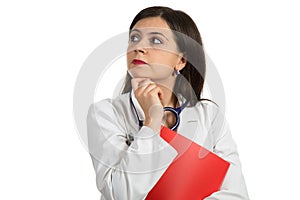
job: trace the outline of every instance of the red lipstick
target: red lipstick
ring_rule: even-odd
[[[147,63],[141,60],[135,59],[132,61],[132,64],[137,65],[147,64]]]

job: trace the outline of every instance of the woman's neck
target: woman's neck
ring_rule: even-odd
[[[164,107],[168,107],[166,106],[173,107],[177,107],[177,103],[178,101],[176,96],[173,92],[173,90],[175,83],[175,79],[171,80],[166,80],[162,82],[163,81],[156,81],[157,85],[158,84],[162,91],[163,95],[161,102],[163,106]]]
[[[161,87],[161,88],[163,92],[163,97],[161,101],[161,102],[164,108],[165,107],[167,106],[172,107],[176,107],[177,102],[177,98],[176,97],[173,93],[173,92],[166,88]]]

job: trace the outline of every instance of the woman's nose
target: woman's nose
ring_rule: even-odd
[[[143,39],[137,43],[134,48],[134,51],[137,53],[143,53],[143,54],[147,53],[147,46],[149,46],[149,45],[146,40]]]
[[[137,53],[140,53],[145,54],[147,52],[145,48],[141,47],[137,47],[137,49],[136,47],[134,51]]]

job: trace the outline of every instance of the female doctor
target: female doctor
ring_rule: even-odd
[[[210,200],[240,200],[248,199],[247,192],[236,147],[224,118],[218,106],[212,101],[199,98],[202,92],[206,70],[204,54],[200,33],[192,19],[184,12],[165,7],[149,7],[139,12],[131,23],[130,28],[127,56],[127,65],[128,71],[122,94],[116,98],[102,100],[91,105],[87,117],[89,149],[96,175],[97,186],[101,194],[101,200],[144,200],[160,178],[177,155],[177,151],[159,136],[161,125],[166,126],[213,152],[231,164],[220,189],[205,199]],[[186,38],[191,38],[197,45],[191,42]]]

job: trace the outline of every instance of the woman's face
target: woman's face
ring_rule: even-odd
[[[184,60],[179,52],[178,52],[176,43],[174,39],[173,34],[166,21],[159,17],[151,17],[149,18],[144,18],[137,22],[130,32],[129,36],[129,40],[127,54],[127,60],[128,72],[135,78],[140,77],[149,78],[154,81],[157,80],[163,80],[168,78],[172,76],[174,69],[179,70],[183,68],[185,64]]]

